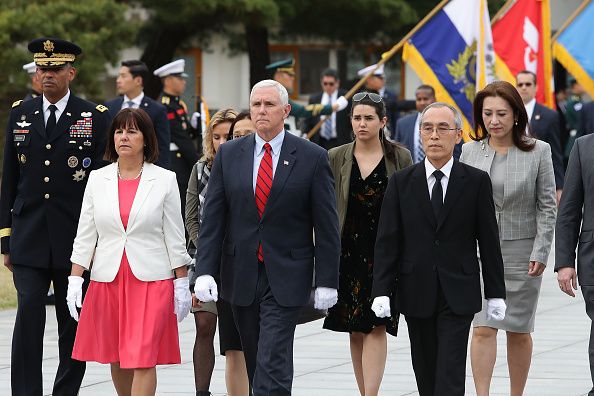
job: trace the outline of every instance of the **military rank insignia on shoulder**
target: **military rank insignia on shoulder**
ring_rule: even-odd
[[[18,100],[14,102],[13,102],[11,107],[14,108],[20,105],[23,101],[24,100]]]
[[[163,96],[161,100],[162,104],[167,105],[171,104],[170,103],[170,98],[165,96]]]
[[[96,109],[100,112],[104,112],[109,109],[105,106],[100,104],[96,106]]]

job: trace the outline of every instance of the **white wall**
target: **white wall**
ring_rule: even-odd
[[[210,49],[202,51],[202,95],[205,99],[210,109],[221,109],[226,107],[230,107],[239,110],[248,109],[250,84],[249,79],[249,62],[247,54],[243,54],[230,56],[227,49],[227,44],[225,40],[220,37],[212,39]]]

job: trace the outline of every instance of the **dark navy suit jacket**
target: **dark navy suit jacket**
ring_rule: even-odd
[[[536,102],[530,123],[531,130],[535,137],[548,143],[551,148],[556,185],[556,189],[562,189],[563,187],[565,170],[563,160],[564,157],[560,141],[560,125],[557,112],[546,107]]]
[[[285,132],[284,138],[270,193],[262,218],[258,214],[253,187],[253,176],[255,136],[251,135],[221,145],[214,160],[209,181],[202,224],[198,235],[197,276],[209,274],[214,277],[221,273],[221,297],[237,306],[249,306],[254,301],[258,278],[258,267],[264,265],[271,290],[278,304],[284,307],[304,306],[310,297],[315,260],[315,287],[338,288],[338,276],[340,249],[340,241],[333,178],[326,150],[308,141]],[[264,264],[260,263],[256,257],[260,241],[263,248]]]
[[[165,106],[150,98],[145,93],[140,108],[146,112],[152,120],[158,143],[159,155],[156,164],[164,168],[169,169],[170,167],[170,152],[169,148],[170,142],[170,129]],[[120,96],[112,100],[108,101],[103,104],[108,108],[111,119],[121,110],[123,102],[123,96]]]

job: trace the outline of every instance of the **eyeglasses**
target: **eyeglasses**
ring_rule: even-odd
[[[435,130],[436,132],[437,130],[438,135],[444,135],[448,133],[453,130],[458,130],[458,128],[448,128],[450,127],[439,125],[441,126],[426,125],[422,125],[420,129],[421,133],[428,136],[433,134]]]
[[[359,92],[361,93],[356,93],[352,98],[353,101],[358,102],[362,100],[366,97],[370,97],[368,98],[375,103],[379,103],[382,101],[382,97],[379,94],[367,92]]]
[[[527,82],[523,83],[518,83],[517,86],[520,87],[520,88],[525,86],[526,87],[530,87],[534,84],[531,82]]]

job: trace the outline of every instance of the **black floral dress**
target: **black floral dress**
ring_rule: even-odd
[[[371,296],[374,256],[374,248],[381,207],[388,180],[385,161],[381,160],[377,166],[366,179],[362,178],[356,159],[353,156],[353,164],[351,173],[347,211],[341,239],[342,246],[338,295],[338,303],[330,309],[322,327],[330,330],[344,332],[355,332],[370,333],[377,325],[386,325],[386,329],[389,334],[396,336],[399,316],[387,318],[377,318],[371,309],[372,300]]]

